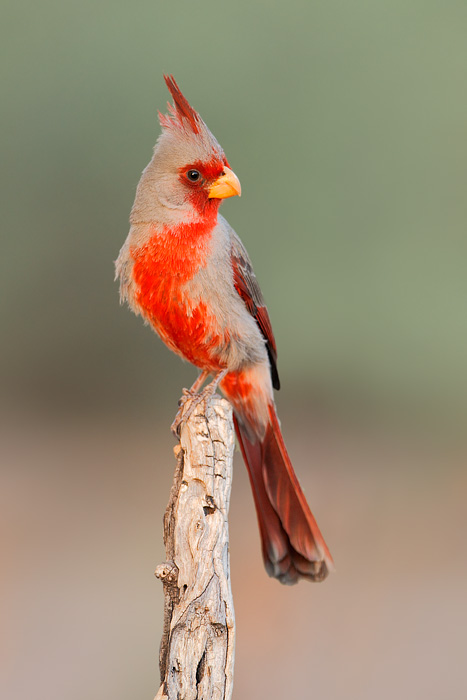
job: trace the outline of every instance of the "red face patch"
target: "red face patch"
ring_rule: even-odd
[[[220,200],[212,199],[209,198],[209,190],[212,184],[223,174],[224,168],[224,163],[218,158],[214,157],[210,160],[204,162],[200,161],[196,161],[179,169],[179,177],[181,182],[189,188],[191,201],[196,210],[204,216],[209,216],[216,213],[220,204]]]
[[[208,162],[196,161],[181,168],[179,171],[183,177],[185,182],[191,185],[203,185],[210,184],[220,177],[223,173],[224,169],[224,163],[217,158],[213,158]],[[190,171],[199,172],[200,176],[199,180],[191,181],[189,175]]]

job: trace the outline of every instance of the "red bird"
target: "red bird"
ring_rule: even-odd
[[[130,218],[131,228],[116,263],[121,298],[156,331],[169,348],[203,371],[190,391],[198,392],[209,374],[215,377],[202,396],[213,393],[218,384],[233,406],[235,428],[250,478],[259,524],[264,562],[268,574],[287,584],[296,583],[300,577],[315,581],[323,580],[333,567],[332,558],[304,496],[284,444],[274,403],[273,388],[279,389],[276,345],[267,309],[247,252],[236,233],[218,212],[222,199],[241,194],[240,182],[230,167],[223,150],[201,118],[184,97],[172,76],[164,76],[174,102],[167,115],[159,114],[162,132],[156,144],[153,155],[140,180]]]

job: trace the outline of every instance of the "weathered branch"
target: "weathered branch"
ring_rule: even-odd
[[[186,421],[182,422],[180,442],[174,449],[177,461],[170,497],[164,518],[164,540],[166,548],[166,562],[157,567],[155,574],[163,582],[165,598],[164,627],[160,650],[161,686],[155,700],[230,700],[232,694],[235,632],[234,610],[230,582],[228,515],[232,475],[234,436],[231,407],[228,402],[215,395],[207,403],[201,402]],[[191,407],[188,400],[186,410]]]

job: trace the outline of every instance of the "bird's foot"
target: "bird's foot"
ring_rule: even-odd
[[[185,407],[188,402],[192,402],[201,395],[189,389],[184,388],[182,391],[182,395],[178,402],[179,407],[174,420],[171,425],[171,430],[175,437],[180,438],[180,427],[183,421],[187,420],[192,411],[193,405],[189,409],[189,414],[184,416]]]
[[[175,437],[179,437],[179,431],[182,420],[186,420],[187,416],[182,418],[186,402],[194,399],[201,394],[199,394],[199,390],[210,373],[205,369],[198,377],[190,388],[191,389],[183,388],[182,391],[182,395],[178,402],[179,409],[171,426],[171,430]]]
[[[204,401],[205,405],[214,394],[219,384],[227,373],[227,370],[221,370],[215,377],[213,381],[209,384],[201,392],[197,391],[200,377],[190,389],[183,388],[182,392],[182,396],[179,400],[179,409],[171,426],[171,430],[175,437],[180,438],[180,428],[182,423],[188,420],[196,408]],[[191,404],[186,407],[187,403]]]

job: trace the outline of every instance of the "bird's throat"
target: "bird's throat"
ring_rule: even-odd
[[[211,219],[181,224],[171,227],[164,226],[161,230],[155,226],[151,228],[149,239],[141,246],[131,247],[130,252],[133,262],[133,279],[139,289],[158,293],[161,283],[165,280],[175,284],[183,284],[190,280],[197,272],[201,268],[205,266],[210,248],[213,230],[217,222],[217,211],[216,217]]]

